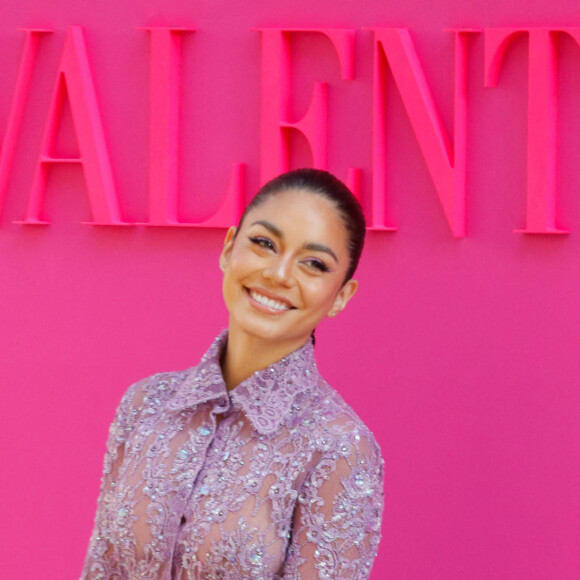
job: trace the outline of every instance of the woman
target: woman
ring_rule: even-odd
[[[286,173],[265,185],[248,206],[237,228],[228,230],[219,263],[223,271],[223,294],[229,313],[229,328],[216,339],[197,366],[183,372],[159,374],[133,385],[122,400],[110,432],[96,520],[82,579],[230,579],[368,579],[379,541],[382,506],[382,459],[375,439],[352,410],[318,374],[313,353],[313,331],[321,320],[342,312],[356,291],[357,282],[352,279],[364,243],[365,223],[359,203],[342,183],[325,171],[304,169]]]

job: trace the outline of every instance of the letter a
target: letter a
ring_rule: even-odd
[[[97,100],[88,59],[82,27],[72,26],[68,30],[58,71],[53,99],[50,107],[47,124],[41,147],[40,156],[25,219],[20,224],[43,224],[49,222],[41,220],[41,213],[45,190],[48,170],[51,164],[72,164],[80,163],[84,173],[93,220],[90,224],[97,225],[128,225],[121,220],[115,188]],[[66,96],[68,96],[80,154],[78,158],[59,158],[53,155],[54,144],[63,104]]]

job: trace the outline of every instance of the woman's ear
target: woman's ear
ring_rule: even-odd
[[[334,317],[345,308],[347,304],[357,291],[358,285],[358,281],[351,279],[345,283],[339,291],[331,308],[327,314],[328,317]]]
[[[234,244],[236,232],[236,228],[232,226],[228,230],[225,237],[224,241],[224,245],[221,252],[219,260],[220,267],[222,271],[225,271]]]

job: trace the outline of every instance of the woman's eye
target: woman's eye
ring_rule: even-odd
[[[328,272],[329,270],[328,266],[322,261],[318,259],[309,259],[305,261],[305,262],[309,267],[315,270],[322,272]]]
[[[256,237],[250,237],[249,239],[251,243],[260,247],[271,250],[275,249],[273,244],[272,241],[267,238],[258,236]]]

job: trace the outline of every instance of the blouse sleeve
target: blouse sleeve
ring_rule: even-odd
[[[383,506],[383,461],[377,444],[371,434],[361,435],[355,430],[325,453],[304,482],[294,515],[292,536],[284,571],[284,580],[296,580],[306,578],[324,580],[365,580],[369,577],[380,539],[380,529]]]
[[[110,577],[115,569],[109,569],[112,534],[109,525],[111,516],[109,506],[116,479],[125,454],[125,444],[139,417],[144,396],[143,387],[147,380],[143,380],[132,385],[124,395],[117,409],[114,420],[110,426],[106,448],[103,472],[94,525],[84,566],[81,580],[99,580]]]

